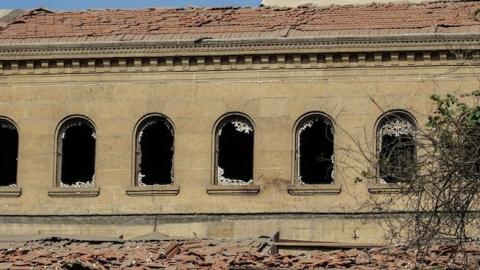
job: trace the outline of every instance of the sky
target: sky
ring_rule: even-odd
[[[129,9],[151,7],[174,7],[203,6],[207,7],[216,6],[259,6],[261,1],[262,0],[0,0],[0,9],[16,9],[14,8],[26,9],[42,7],[54,10],[92,9],[107,8],[124,8]]]

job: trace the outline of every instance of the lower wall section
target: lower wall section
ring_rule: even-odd
[[[242,239],[263,236],[271,236],[278,231],[282,239],[343,242],[356,243],[380,243],[385,241],[382,226],[382,220],[379,216],[367,214],[357,215],[336,214],[332,215],[312,214],[239,214],[225,215],[203,214],[198,215],[127,215],[97,216],[0,216],[0,235],[7,235],[11,236],[20,235],[54,235],[59,236],[78,235],[103,238],[108,237],[122,237],[126,239],[132,239],[154,233],[165,235],[172,238],[189,238]]]

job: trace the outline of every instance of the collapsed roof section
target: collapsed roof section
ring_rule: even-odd
[[[275,8],[271,7],[249,8],[203,8],[111,10],[63,11],[54,12],[44,9],[35,9],[15,18],[0,28],[0,61],[93,58],[150,57],[232,56],[245,55],[303,53],[337,53],[419,51],[448,51],[456,49],[477,50],[480,43],[480,1],[464,1],[441,1],[416,3],[399,3],[332,6],[324,7],[306,6],[294,8]]]
[[[480,29],[479,13],[480,1],[463,1],[453,2],[438,1],[415,4],[399,3],[318,7],[310,6],[294,8],[197,8],[173,9],[108,10],[69,11],[53,12],[43,9],[36,9],[16,18],[0,31],[0,43],[33,43],[45,41],[53,42],[108,41],[128,41],[159,40],[178,41],[182,40],[217,39],[300,38],[331,36],[361,36],[446,33],[478,33]]]

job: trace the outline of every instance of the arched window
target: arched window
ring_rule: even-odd
[[[253,168],[254,146],[254,127],[252,123],[247,117],[240,114],[231,114],[219,121],[215,129],[215,162],[216,184],[221,185],[248,185],[253,183]]]
[[[174,130],[172,124],[164,117],[160,115],[150,115],[141,121],[136,130],[136,185],[140,186],[153,185],[168,185],[173,183],[173,166],[174,144]]]
[[[415,120],[408,113],[401,111],[393,111],[383,115],[378,122],[376,134],[377,140],[378,170],[378,175],[380,182],[387,183],[395,183],[409,181],[414,177],[415,173],[416,151],[415,136],[417,131]]]
[[[17,129],[14,124],[10,121],[5,119],[0,119],[0,186],[15,186],[17,183],[17,169],[18,147],[18,133]]]
[[[63,122],[58,130],[57,147],[57,182],[60,187],[88,187],[93,186],[95,175],[95,158],[96,138],[95,127],[90,121],[83,117],[71,117]]]
[[[332,122],[326,115],[319,113],[311,113],[301,118],[296,126],[296,153],[296,178],[300,184],[331,184],[334,180],[334,131]]]

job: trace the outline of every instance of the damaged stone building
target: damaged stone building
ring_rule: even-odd
[[[414,3],[403,2],[370,4],[286,7],[268,7],[273,1],[266,1],[265,6],[256,8],[211,8],[57,11],[44,9],[4,12],[0,23],[0,234],[62,234],[135,237],[155,232],[174,237],[242,238],[279,232],[288,239],[354,242],[379,242],[384,238],[378,220],[383,217],[362,207],[368,198],[396,191],[398,178],[388,166],[378,168],[376,181],[359,181],[354,169],[344,166],[347,153],[341,151],[355,138],[376,151],[378,156],[387,155],[390,141],[395,138],[413,142],[417,126],[424,125],[433,106],[429,98],[431,94],[466,93],[479,88],[480,1],[441,1]],[[415,148],[413,144],[407,150],[413,158],[393,161],[396,165],[414,161]]]

